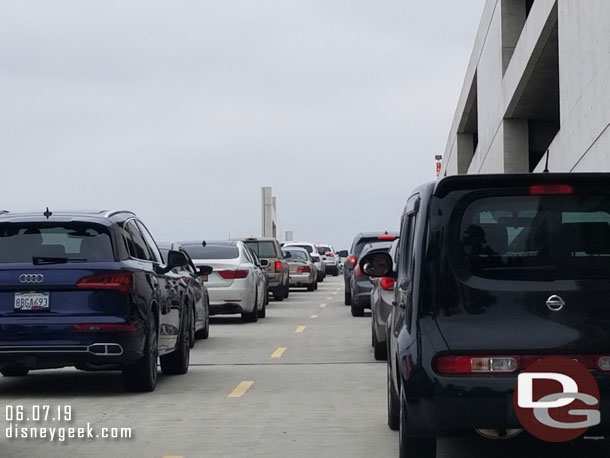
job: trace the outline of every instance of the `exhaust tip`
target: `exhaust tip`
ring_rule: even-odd
[[[112,356],[119,355],[123,354],[123,349],[121,345],[114,343],[97,343],[89,346],[88,349],[89,352],[96,355],[107,356]]]

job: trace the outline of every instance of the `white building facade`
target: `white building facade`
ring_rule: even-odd
[[[550,172],[610,171],[610,0],[487,0],[443,160],[440,176],[460,174],[537,172],[544,171],[547,151]]]

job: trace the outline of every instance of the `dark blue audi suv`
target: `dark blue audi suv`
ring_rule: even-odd
[[[180,303],[170,289],[175,287],[171,277],[171,270],[189,263],[182,252],[170,251],[165,262],[152,236],[135,214],[126,210],[91,212],[51,212],[47,209],[44,213],[12,213],[0,210],[0,372],[5,376],[26,376],[29,370],[72,366],[84,370],[121,370],[126,388],[131,391],[153,391],[156,385],[158,357],[164,374],[184,374],[188,371],[190,316],[187,304]]]

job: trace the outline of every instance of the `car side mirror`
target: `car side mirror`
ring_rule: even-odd
[[[213,268],[212,266],[204,265],[198,267],[198,274],[201,276],[205,276],[209,275],[213,272]]]
[[[343,258],[348,257],[348,251],[346,250],[342,250],[336,253],[339,257]]]
[[[371,252],[361,258],[359,264],[360,268],[365,275],[376,278],[379,277],[395,277],[395,274],[392,268],[393,263],[390,254],[383,252]]]
[[[166,268],[170,270],[174,268],[179,267],[188,266],[189,262],[185,254],[179,251],[169,250],[167,258],[167,264]]]
[[[267,259],[260,259],[260,266],[264,268],[267,268],[269,265],[269,260]]]

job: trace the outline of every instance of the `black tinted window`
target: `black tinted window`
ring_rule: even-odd
[[[0,225],[0,263],[31,263],[34,257],[41,257],[64,258],[76,260],[93,262],[114,261],[114,257],[110,235],[106,227],[94,224],[80,223],[32,223],[24,224],[6,223]]]
[[[309,254],[313,253],[313,247],[308,245],[291,245],[289,246],[294,246],[299,247],[305,249]]]
[[[187,245],[182,246],[192,259],[233,259],[239,257],[239,252],[236,246],[228,245],[208,245],[204,247],[203,245]]]
[[[317,249],[320,254],[324,255],[332,251],[330,247],[318,246]]]
[[[459,226],[459,238],[456,244],[457,249],[454,255],[458,266],[480,276],[511,279],[547,278],[569,278],[606,277],[610,274],[610,197],[562,196],[489,197],[476,200],[469,204],[463,213]]]
[[[280,257],[276,251],[276,246],[274,242],[270,241],[252,241],[250,242],[244,242],[249,248],[261,258],[273,258]]]
[[[152,257],[140,232],[133,220],[124,224],[125,236],[130,256],[137,259],[152,261]]]

